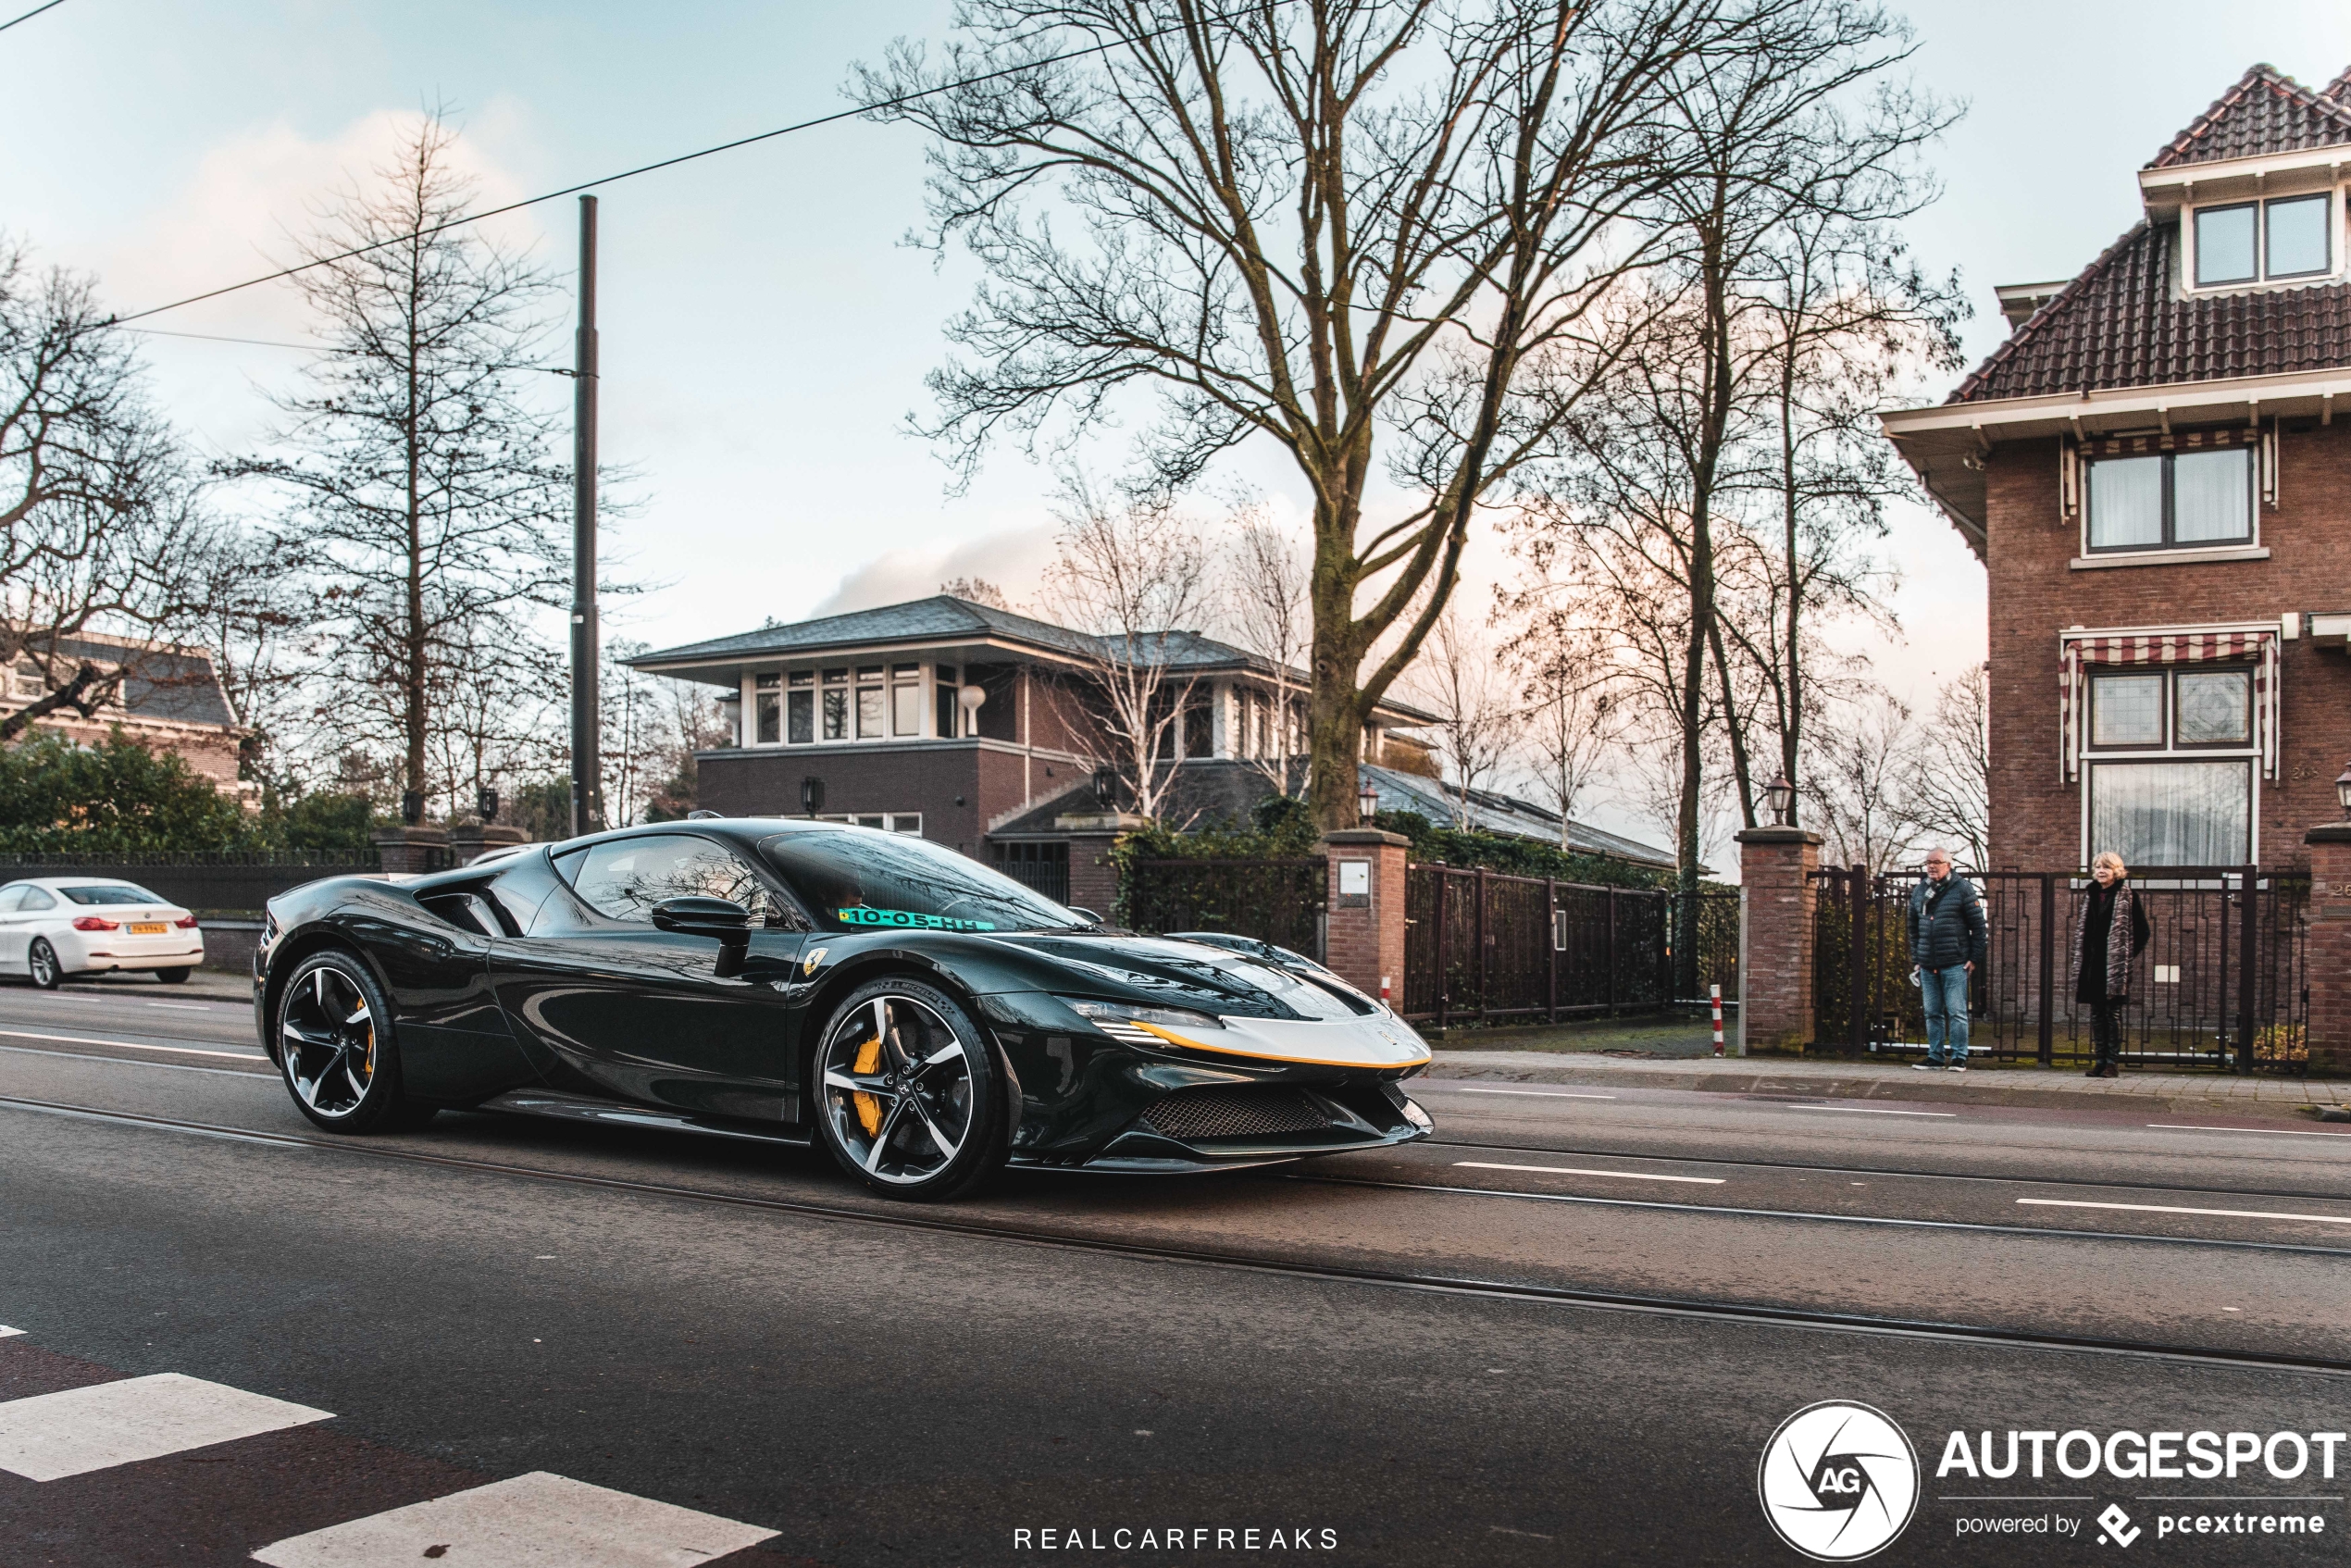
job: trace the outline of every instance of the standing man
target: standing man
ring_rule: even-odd
[[[1968,997],[1971,974],[1987,957],[1988,927],[1978,890],[1967,877],[1955,876],[1947,851],[1934,847],[1925,855],[1926,880],[1913,887],[1907,912],[1907,928],[1915,977],[1922,988],[1927,1040],[1926,1060],[1913,1065],[1919,1070],[1964,1071],[1969,1049]]]

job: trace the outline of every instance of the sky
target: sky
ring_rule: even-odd
[[[404,5],[266,0],[202,7],[148,0],[69,0],[0,35],[0,78],[10,82],[9,131],[0,142],[0,228],[49,260],[95,273],[105,300],[125,314],[269,270],[336,190],[361,177],[424,104],[441,104],[462,124],[464,162],[491,205],[840,109],[852,63],[877,60],[893,39],[944,39],[946,0],[867,0],[860,5],[413,0]],[[600,193],[603,455],[631,469],[632,514],[609,525],[604,550],[648,590],[607,612],[608,632],[661,646],[929,593],[950,577],[980,575],[1026,600],[1051,554],[1052,476],[1006,448],[959,494],[939,452],[907,427],[945,350],[940,326],[970,299],[976,269],[902,243],[922,221],[922,144],[913,130],[851,120],[611,186]],[[1930,156],[1946,193],[1909,226],[1916,255],[1936,272],[1957,269],[1977,313],[1965,334],[1971,362],[2005,336],[1994,286],[2072,276],[2137,218],[2133,171],[2256,60],[2318,86],[2351,61],[2351,7],[2331,4],[2141,1],[2120,28],[2112,6],[2013,0],[1910,0],[1916,81],[1968,109]],[[1901,573],[1898,633],[1842,636],[1898,694],[1929,708],[1935,686],[1984,656],[1984,575],[1949,527],[1923,508],[1904,508],[1885,548]],[[143,339],[162,404],[206,453],[231,454],[267,439],[270,390],[289,388],[302,355],[285,349],[157,335]],[[178,310],[142,324],[175,332],[299,342],[305,320],[293,290],[280,283]],[[497,234],[569,279],[577,208],[568,197],[498,221]],[[1479,597],[1510,563],[1483,539],[1470,559],[1468,592]],[[1246,456],[1238,472],[1287,505],[1270,456]],[[550,365],[568,363],[567,331],[547,342]],[[567,403],[569,382],[547,377],[550,407]]]

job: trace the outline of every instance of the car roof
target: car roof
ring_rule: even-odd
[[[141,891],[153,891],[143,885],[125,878],[68,876],[54,877],[31,877],[8,878],[8,886],[19,882],[27,882],[51,889],[62,889],[69,887],[105,887],[115,886],[133,888]]]

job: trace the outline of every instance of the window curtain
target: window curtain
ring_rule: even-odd
[[[2101,763],[2091,765],[2090,855],[2111,850],[2121,854],[2129,867],[2245,865],[2250,855],[2251,768],[2247,760],[2204,762]]]

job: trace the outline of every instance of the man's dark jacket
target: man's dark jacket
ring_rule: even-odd
[[[1907,913],[1907,928],[1912,960],[1928,970],[1940,970],[1969,963],[1984,965],[1988,948],[1988,926],[1977,888],[1955,871],[1940,883],[1923,879],[1912,888]]]

